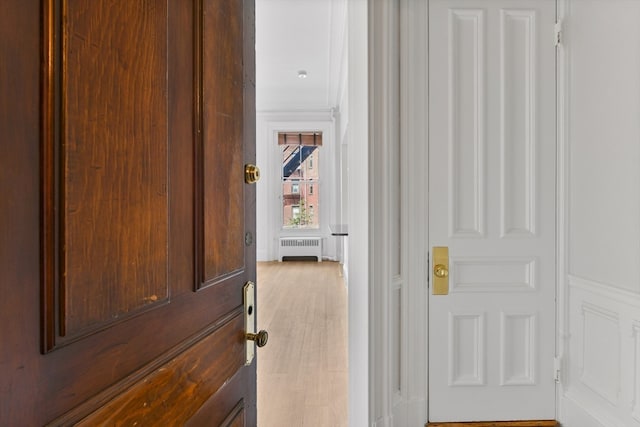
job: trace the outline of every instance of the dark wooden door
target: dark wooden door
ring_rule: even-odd
[[[255,362],[245,367],[243,285],[255,279],[255,187],[244,183],[244,164],[255,162],[253,0],[2,0],[0,24],[0,426],[71,425],[210,425],[255,426]]]

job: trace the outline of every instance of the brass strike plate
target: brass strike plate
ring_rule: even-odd
[[[244,287],[244,299],[243,297],[245,316],[245,334],[251,334],[255,333],[255,284],[249,280]],[[246,358],[245,365],[251,365],[255,355],[255,341],[251,340],[246,340],[245,346],[246,350]]]
[[[449,262],[448,247],[433,247],[432,254],[433,264],[432,271],[432,295],[448,295],[449,291]]]

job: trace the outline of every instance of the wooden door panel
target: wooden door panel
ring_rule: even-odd
[[[228,168],[229,164],[241,165],[243,161],[243,110],[244,106],[243,47],[242,37],[243,25],[243,0],[229,0],[220,2],[207,1],[202,4],[203,18],[200,22],[202,38],[201,52],[202,73],[200,77],[201,125],[198,142],[201,146],[201,163],[203,191],[202,231],[201,280],[197,287],[207,286],[233,275],[240,274],[244,268],[244,197],[244,168]],[[227,209],[220,209],[220,200],[227,200]],[[221,33],[220,28],[227,29]]]
[[[167,2],[162,0],[119,3],[97,1],[67,0],[64,6],[65,21],[60,62],[62,86],[60,137],[57,141],[61,159],[60,193],[60,276],[62,307],[61,334],[67,336],[96,326],[100,327],[147,307],[160,304],[168,299],[168,190],[169,184],[168,151],[167,40]]]
[[[244,245],[244,232],[255,233],[255,190],[243,184],[243,164],[255,160],[254,120],[253,1],[103,0],[9,0],[0,17],[0,56],[15,58],[0,65],[0,92],[14,98],[0,100],[2,138],[0,267],[0,342],[0,425],[91,425],[139,420],[139,425],[171,424],[255,424],[255,365],[244,367],[244,329],[242,289],[246,280],[255,280],[255,245]]]
[[[244,318],[241,312],[172,360],[154,371],[80,422],[78,426],[112,425],[119,423],[126,425],[182,425],[192,418],[202,405],[221,389],[227,380],[232,377],[244,364],[244,335],[237,333],[244,328]],[[169,412],[163,409],[167,405],[177,408]],[[221,408],[221,412],[228,411],[228,408]],[[65,424],[57,422],[53,424]]]
[[[169,296],[168,270],[169,220],[168,116],[167,69],[169,58],[167,47],[167,3],[160,0],[128,3],[67,1],[63,4],[50,0],[47,6],[51,27],[47,29],[48,63],[44,114],[46,118],[45,167],[50,173],[45,177],[44,230],[50,241],[45,241],[44,261],[51,266],[45,276],[47,335],[46,350],[50,350],[58,343],[78,338],[143,310],[166,302]]]
[[[186,298],[171,303],[166,309],[155,311],[54,351],[43,357],[41,367],[47,374],[42,380],[41,388],[35,392],[35,400],[42,400],[38,415],[49,414],[48,422],[54,416],[61,415],[60,407],[71,409],[55,424],[64,425],[79,421],[139,382],[143,382],[158,369],[168,369],[167,365],[216,329],[229,320],[225,316],[217,323],[209,324],[219,311],[226,311],[232,306],[231,311],[237,312],[242,303],[241,299],[232,298],[226,307],[212,306],[206,298]],[[235,334],[222,340],[225,350],[231,350],[244,329],[236,330]],[[218,299],[228,299],[226,293],[218,293]],[[156,398],[151,394],[150,402]],[[232,288],[225,285],[225,291]]]
[[[232,378],[224,385],[223,389],[205,403],[196,414],[189,419],[185,426],[192,427],[196,427],[208,425],[214,425],[227,426],[239,418],[243,419],[248,417],[247,410],[251,403],[245,399],[246,393],[246,380],[241,376],[237,375]],[[255,425],[255,421],[240,425],[252,426]]]
[[[241,427],[245,425],[244,418],[244,413],[240,412],[242,413],[237,414],[233,419],[232,418],[228,425],[230,427]]]

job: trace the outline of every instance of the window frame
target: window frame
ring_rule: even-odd
[[[284,231],[291,231],[320,230],[322,227],[321,218],[322,210],[316,208],[320,201],[320,195],[317,188],[322,183],[321,174],[324,173],[322,167],[318,168],[318,162],[322,156],[320,148],[324,148],[321,139],[316,146],[314,139],[314,145],[298,143],[294,140],[289,143],[281,143],[280,138],[280,134],[284,134],[299,133],[307,135],[311,133],[319,134],[321,138],[324,138],[325,130],[313,130],[311,131],[288,131],[276,132],[276,142],[279,159],[278,163],[280,171],[279,188],[280,210],[280,228]],[[316,147],[313,151],[295,170],[299,170],[305,162],[306,164],[306,170],[314,170],[313,177],[309,177],[305,172],[301,177],[289,178],[285,178],[284,163],[283,153],[287,150],[281,147],[293,147],[291,146],[306,147]],[[286,192],[287,183],[291,184],[291,195],[300,195],[298,217],[303,214],[302,208],[302,204],[306,202],[308,196],[314,197],[313,203],[314,207],[313,214],[308,207],[307,210],[311,224],[305,225],[286,223],[286,200],[288,195]],[[292,212],[289,221],[293,221],[296,217],[293,212],[293,204],[291,204]]]

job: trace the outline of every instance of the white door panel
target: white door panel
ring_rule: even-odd
[[[555,418],[555,385],[553,375],[553,360],[555,352],[555,165],[556,147],[555,108],[555,48],[554,44],[555,0],[429,0],[429,7],[429,245],[449,247],[449,295],[429,297],[429,421],[486,421]]]

